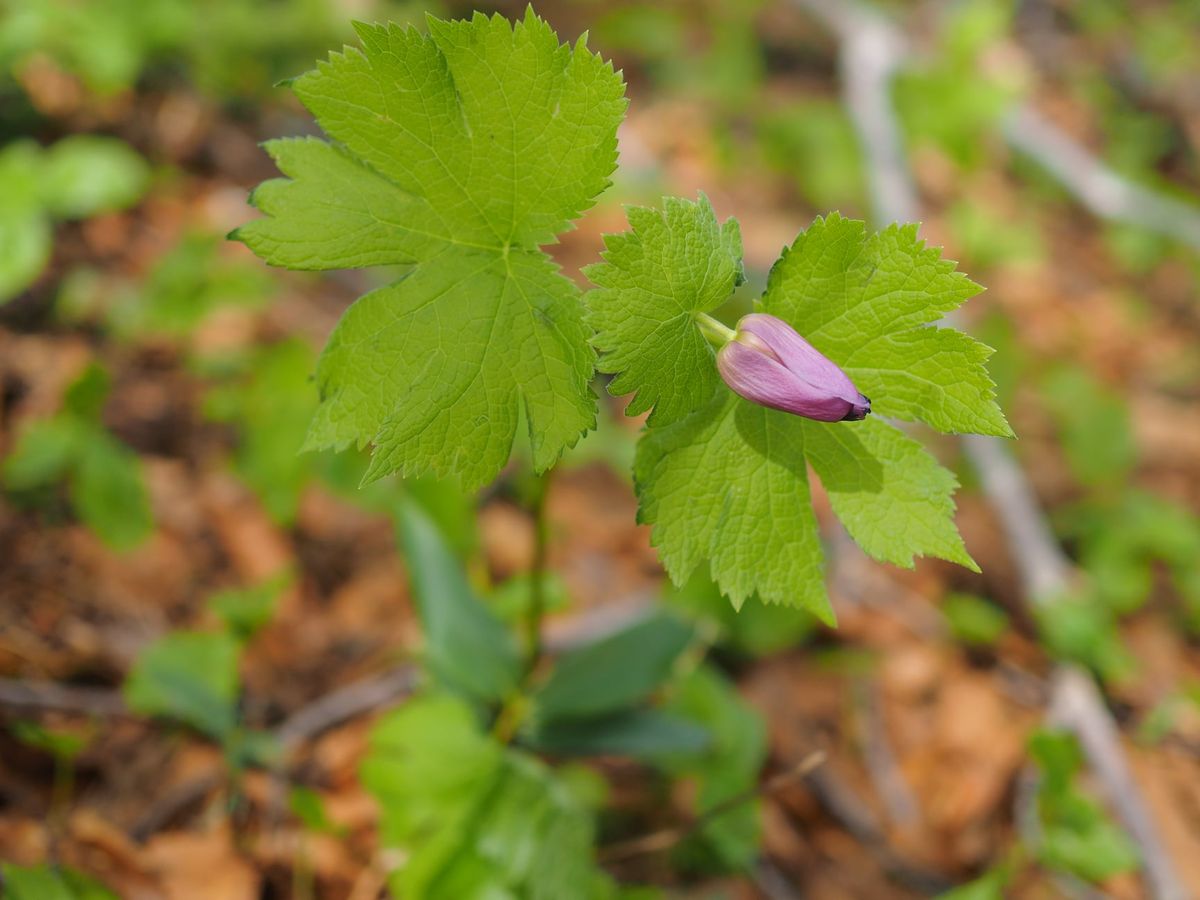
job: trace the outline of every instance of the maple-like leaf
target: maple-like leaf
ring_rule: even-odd
[[[679,294],[704,281],[695,260],[707,253],[722,270],[738,270],[737,247],[719,237],[734,232],[729,223],[719,227],[707,202],[669,201],[665,215],[636,211],[629,217],[634,231],[623,239],[608,238],[605,265],[588,271],[603,287],[587,295],[599,345],[622,348],[601,359],[600,368],[619,372],[613,386],[663,404],[667,417],[653,412],[638,447],[635,470],[642,520],[652,525],[652,538],[673,581],[683,583],[695,568],[706,563],[716,584],[737,605],[756,592],[766,601],[799,605],[832,622],[833,616],[823,581],[824,559],[811,500],[809,467],[816,473],[838,518],[861,547],[876,559],[911,567],[915,555],[934,555],[975,569],[953,524],[955,478],[915,441],[875,415],[862,422],[820,422],[757,406],[735,394],[712,375],[713,351],[699,345],[695,316],[680,314]],[[817,221],[784,252],[756,309],[786,320],[823,354],[842,367],[871,400],[877,413],[922,420],[946,431],[1009,433],[983,364],[991,350],[958,332],[926,326],[979,289],[916,239],[915,226],[895,226],[868,237],[862,224],[834,215]],[[683,349],[672,353],[649,341],[631,348],[616,338],[629,321],[654,321],[671,321]],[[685,415],[691,382],[705,386],[704,405]],[[727,298],[734,282],[728,280],[725,296],[705,294],[692,308],[712,310]],[[686,276],[680,291],[672,280],[678,272]]]
[[[522,413],[527,423],[535,467],[544,471],[595,422],[595,401],[588,387],[595,363],[576,288],[539,247],[555,240],[607,185],[616,160],[616,130],[625,109],[622,78],[583,44],[561,45],[551,28],[529,10],[521,23],[477,14],[469,21],[428,20],[429,35],[398,26],[356,25],[363,49],[347,48],[290,85],[332,142],[309,138],[272,141],[266,147],[287,179],[265,182],[251,200],[267,216],[237,229],[235,235],[269,263],[296,269],[332,269],[387,265],[406,267],[399,279],[360,298],[343,316],[320,358],[316,373],[322,401],[308,435],[307,448],[375,445],[367,481],[390,473],[456,475],[470,488],[489,482],[507,461]]]

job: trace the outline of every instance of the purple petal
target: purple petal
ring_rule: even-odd
[[[721,349],[717,356],[718,369],[725,383],[739,395],[756,404],[821,421],[832,422],[851,417],[860,418],[853,403],[826,391],[818,389],[769,357],[735,340]]]
[[[862,420],[870,411],[870,401],[857,390],[847,375],[835,364],[819,352],[784,321],[771,315],[758,313],[745,316],[738,322],[737,337],[718,352],[718,368],[723,379],[739,395],[758,404],[821,421]]]
[[[799,378],[811,384],[815,389],[835,395],[850,404],[858,403],[862,396],[849,378],[838,366],[823,355],[783,320],[768,314],[757,313],[745,316],[738,323],[738,332],[746,332],[763,341],[774,353],[781,363]]]

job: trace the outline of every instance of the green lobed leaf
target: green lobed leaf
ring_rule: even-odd
[[[714,310],[728,299],[734,288],[744,280],[740,232],[734,218],[720,225],[708,199],[702,194],[697,204],[678,198],[666,198],[664,211],[637,207],[627,209],[631,231],[605,236],[604,262],[586,267],[585,274],[599,288],[588,295],[588,323],[597,331],[592,344],[603,353],[598,365],[599,371],[617,374],[608,387],[613,395],[637,392],[626,407],[626,415],[637,415],[653,409],[648,421],[653,425],[669,424],[707,402],[718,382],[713,349],[695,324],[695,314]]]
[[[626,346],[615,356],[618,389],[639,392],[636,409],[645,409],[650,397],[663,399],[666,416],[652,417],[638,447],[635,464],[641,519],[652,526],[652,538],[673,581],[680,585],[704,562],[715,582],[737,607],[755,592],[765,601],[802,606],[831,624],[833,616],[823,584],[823,557],[811,501],[808,468],[817,474],[835,512],[855,540],[874,558],[910,568],[916,555],[933,555],[976,569],[953,524],[955,479],[913,440],[877,417],[861,422],[822,423],[759,407],[735,395],[714,376],[711,352],[665,354],[654,340]],[[835,214],[815,221],[776,263],[757,309],[786,320],[849,375],[873,400],[876,413],[923,421],[943,430],[1009,434],[984,365],[991,350],[957,331],[927,327],[979,289],[916,238],[916,226],[894,226],[876,234]],[[695,204],[669,200],[667,214],[631,213],[633,233],[610,240],[606,264],[588,271],[599,275],[601,287],[587,295],[597,329],[621,328],[646,305],[648,293],[667,309],[660,272],[694,272],[691,251],[699,242],[726,264],[714,245],[718,225],[705,200]],[[676,415],[692,403],[690,384],[709,385],[706,403],[687,416]],[[693,318],[685,317],[674,343],[685,347],[696,337]],[[710,296],[699,307],[713,309],[726,298]]]
[[[995,400],[995,386],[984,367],[992,349],[957,331],[928,326],[982,290],[917,237],[917,225],[894,225],[868,236],[863,222],[845,219],[835,213],[817,220],[786,250],[773,268],[760,309],[785,319],[822,353],[840,365],[863,393],[872,398],[874,413],[927,424],[941,431],[1013,436]]]
[[[561,46],[551,28],[530,11],[514,26],[498,16],[450,22],[429,18],[429,35],[396,26],[356,25],[363,49],[347,48],[291,84],[333,143],[310,139],[274,141],[266,147],[288,179],[265,182],[251,200],[267,216],[239,228],[234,235],[271,264],[304,270],[396,264],[409,267],[400,279],[359,299],[340,321],[316,367],[322,402],[308,435],[308,448],[375,445],[366,481],[391,473],[457,475],[470,488],[490,481],[507,461],[522,411],[527,422],[535,467],[544,471],[595,422],[595,401],[588,387],[594,364],[576,288],[538,246],[555,240],[607,185],[616,160],[615,132],[625,107],[621,77],[580,42]]]

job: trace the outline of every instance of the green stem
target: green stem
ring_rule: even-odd
[[[711,344],[719,349],[736,338],[736,331],[729,328],[719,321],[703,312],[696,312],[693,317],[702,334]]]
[[[544,580],[546,567],[549,532],[545,506],[552,469],[538,478],[531,507],[534,524],[534,552],[529,577],[529,602],[526,618],[526,631],[527,635],[525,672],[527,677],[535,670],[541,659],[543,651],[541,632],[542,621],[545,611],[545,593]]]

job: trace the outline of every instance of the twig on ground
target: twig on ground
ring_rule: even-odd
[[[600,861],[607,863],[618,862],[671,848],[724,814],[758,797],[772,794],[797,781],[805,778],[825,761],[825,753],[819,750],[808,754],[797,764],[757,785],[733,795],[711,807],[691,821],[683,825],[664,829],[627,841],[602,848],[597,855]]]
[[[939,873],[922,868],[908,861],[894,851],[888,843],[884,830],[866,803],[829,767],[821,767],[809,774],[806,781],[822,808],[871,853],[885,872],[897,882],[926,895],[935,895],[949,889],[953,884]]]
[[[1187,244],[1200,252],[1200,208],[1125,179],[1091,154],[1071,136],[1030,106],[1018,106],[1004,119],[1003,133],[1010,146],[1034,160],[1063,185],[1082,205],[1099,218],[1136,225]]]
[[[824,0],[794,0],[838,38],[845,101],[867,158],[874,210],[879,221],[920,221],[918,193],[905,160],[899,125],[891,99],[891,78],[907,56],[903,36],[887,19],[855,0],[835,3]],[[1188,894],[1166,853],[1131,776],[1111,717],[1090,675],[1075,666],[1062,666],[1053,683],[1050,705],[1053,717],[1076,733],[1097,776],[1103,780],[1114,808],[1139,845],[1147,882],[1157,900],[1183,900]],[[985,493],[996,512],[1013,552],[1027,602],[1036,606],[1070,590],[1075,577],[1071,565],[1057,544],[1024,474],[998,438],[973,435],[963,440],[966,453],[980,474]],[[1109,211],[1128,210],[1129,191],[1124,193],[1126,206],[1108,204]]]
[[[383,707],[410,694],[416,685],[417,673],[415,666],[404,665],[375,676],[351,683],[326,694],[297,710],[273,731],[285,752],[289,752],[302,743],[348,720]]]
[[[888,736],[883,718],[878,688],[864,680],[857,680],[853,686],[854,706],[863,736],[863,757],[866,769],[892,823],[902,828],[913,826],[920,818],[919,807],[911,789],[901,773]]]
[[[54,711],[101,717],[130,716],[130,712],[124,703],[119,691],[111,689],[78,687],[47,681],[1,678],[0,683],[0,707],[41,711]]]

